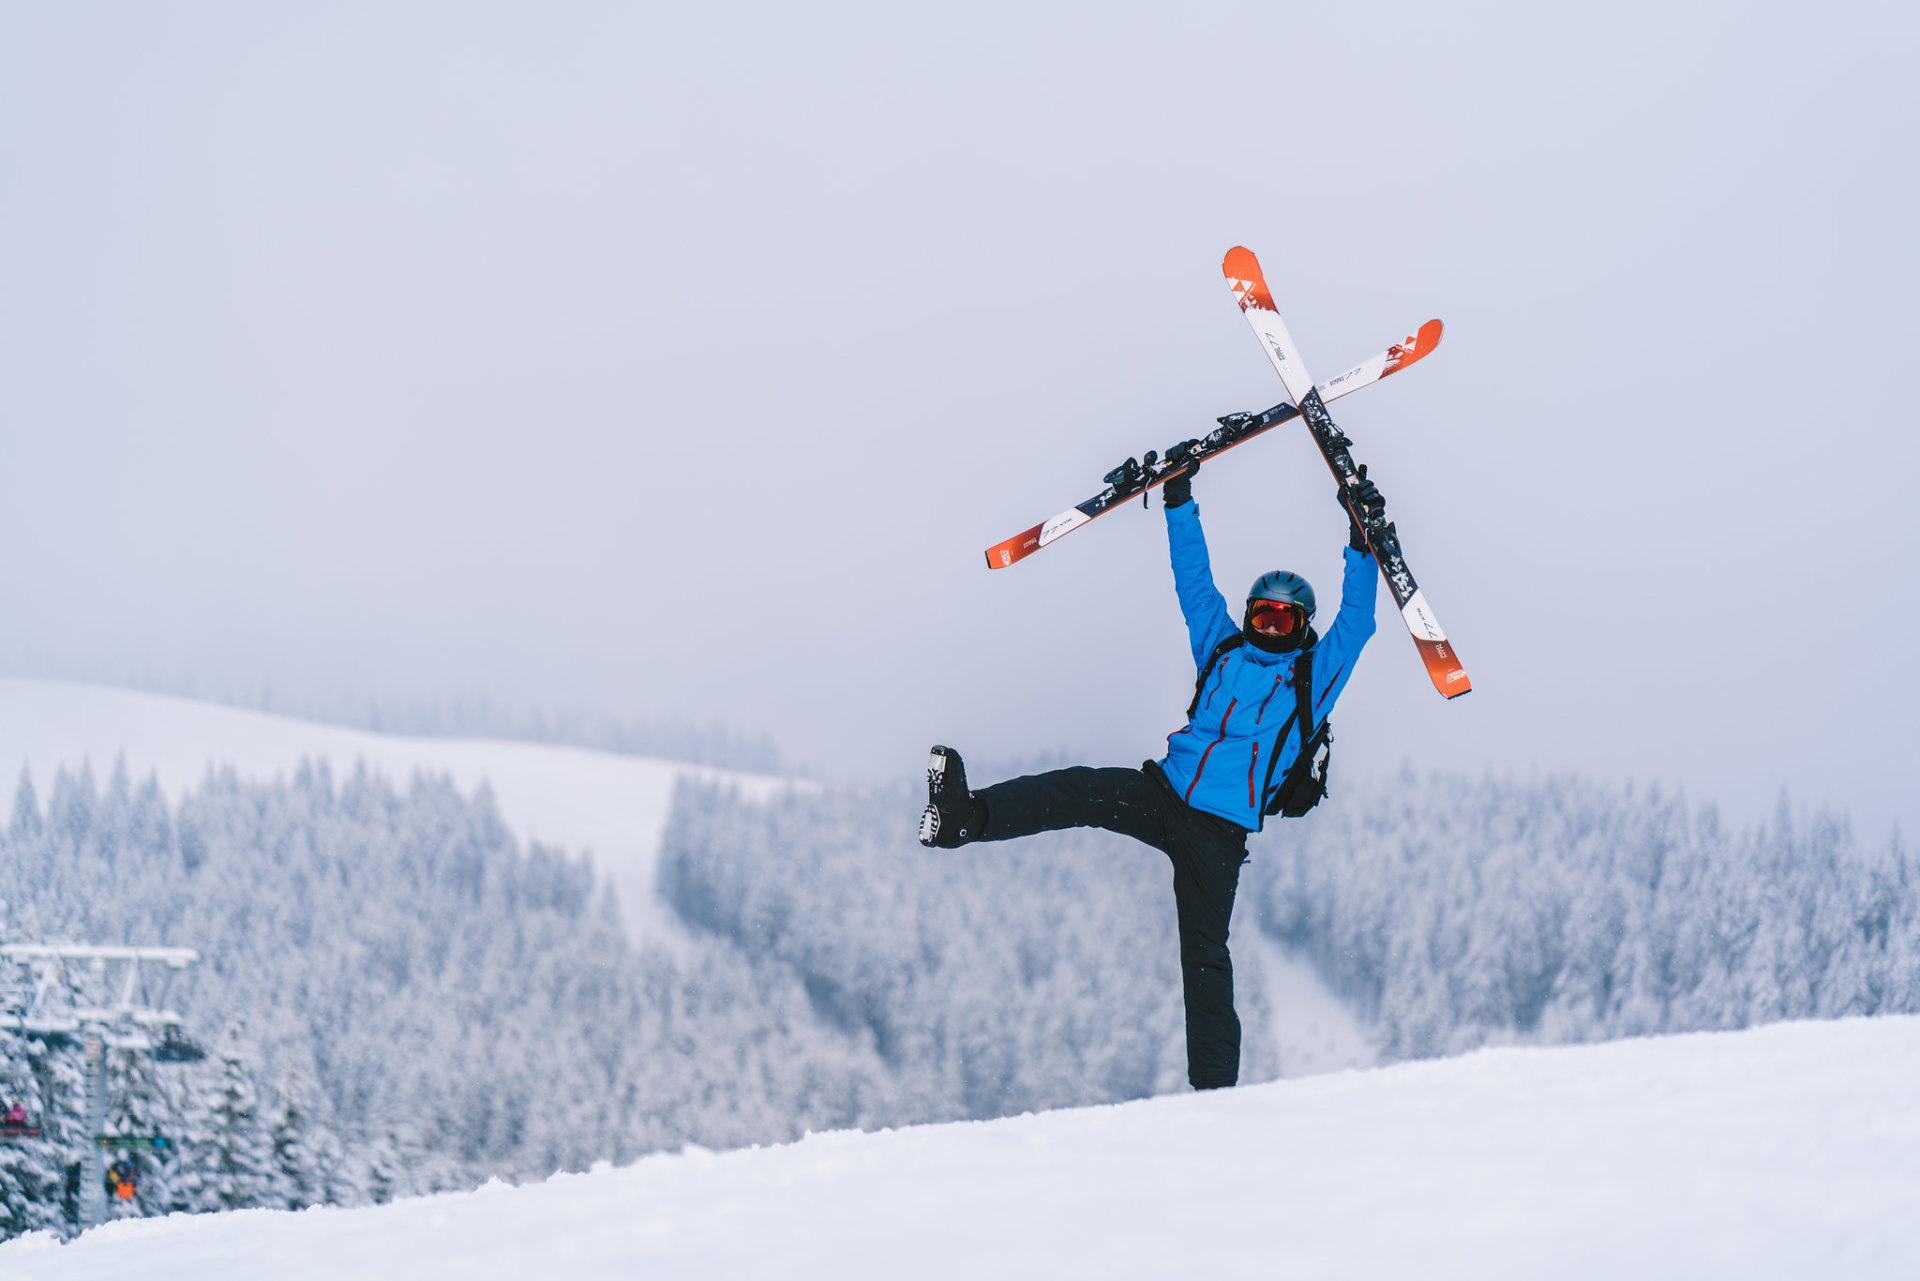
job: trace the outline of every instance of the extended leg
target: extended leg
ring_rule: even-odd
[[[998,841],[1073,827],[1096,827],[1126,835],[1160,849],[1166,849],[1166,803],[1147,774],[1137,769],[1074,767],[1008,780],[975,793],[985,804],[986,822],[978,840]]]

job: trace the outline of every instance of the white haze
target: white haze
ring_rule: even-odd
[[[0,40],[0,671],[406,696],[482,691],[497,700],[715,719],[773,736],[827,775],[911,774],[932,739],[1000,758],[1059,748],[1112,764],[1155,755],[1191,681],[1157,513],[1120,512],[1012,570],[987,573],[980,550],[1089,494],[1112,463],[1281,397],[1217,272],[1229,244],[1257,249],[1310,363],[1325,376],[1439,315],[1449,328],[1434,359],[1340,405],[1477,690],[1443,705],[1389,616],[1341,708],[1339,770],[1441,766],[1659,780],[1756,816],[1778,795],[1848,806],[1871,833],[1915,821],[1914,508],[1901,491],[1920,460],[1904,379],[1914,286],[1912,10],[1891,5],[1357,6],[874,7],[2,5]],[[1296,431],[1209,466],[1197,485],[1225,590],[1283,564],[1333,590],[1342,531],[1320,463]]]

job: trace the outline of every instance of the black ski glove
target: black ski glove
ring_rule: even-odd
[[[1191,484],[1200,464],[1195,460],[1190,462],[1184,472],[1163,483],[1162,490],[1162,502],[1165,507],[1172,508],[1185,505],[1192,500]],[[1190,440],[1170,449],[1167,456],[1169,462],[1177,465],[1186,460],[1191,451],[1199,442],[1195,440]]]
[[[1363,463],[1358,469],[1354,483],[1341,488],[1336,495],[1348,517],[1350,546],[1363,552],[1369,550],[1365,529],[1355,518],[1356,511],[1370,524],[1377,522],[1384,512],[1385,501],[1376,484],[1367,478],[1367,466]]]

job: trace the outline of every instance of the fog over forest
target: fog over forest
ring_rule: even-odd
[[[1447,336],[1435,356],[1337,410],[1384,489],[1417,574],[1474,676],[1470,700],[1434,699],[1405,640],[1383,629],[1342,706],[1349,771],[1452,768],[1674,786],[1747,822],[1769,819],[1778,796],[1845,809],[1874,834],[1917,825],[1913,595],[1899,566],[1920,516],[1881,484],[1920,465],[1906,390],[1912,238],[1912,7],[1628,4],[1601,8],[976,5],[934,15],[875,5],[660,10],[596,4],[267,7],[218,1],[161,7],[0,6],[0,257],[1,537],[0,671],[240,694],[271,689],[286,706],[486,700],[514,714],[720,724],[820,776],[873,783],[908,776],[932,740],[1003,759],[1045,752],[1126,765],[1152,754],[1189,682],[1157,513],[1119,512],[1011,570],[987,573],[980,550],[1085,498],[1113,464],[1280,397],[1217,272],[1227,246],[1258,250],[1310,366],[1324,378],[1440,316]],[[1283,431],[1210,467],[1197,486],[1224,591],[1283,565],[1332,584],[1342,526],[1305,437]]]

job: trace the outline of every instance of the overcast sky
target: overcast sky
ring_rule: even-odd
[[[1849,807],[1866,834],[1917,826],[1914,413],[1916,26],[1910,6],[1360,4],[1173,13],[1174,6],[915,6],[7,5],[0,22],[0,671],[403,696],[485,693],[498,702],[724,720],[832,776],[914,775],[933,740],[991,758],[1062,749],[1096,763],[1137,764],[1178,724],[1192,681],[1158,512],[1120,511],[1016,567],[988,573],[981,549],[1089,496],[1112,464],[1282,398],[1218,271],[1225,248],[1254,247],[1311,368],[1324,378],[1440,316],[1447,338],[1427,363],[1335,407],[1388,498],[1411,563],[1475,679],[1471,697],[1443,703],[1389,608],[1338,713],[1337,772],[1437,766],[1662,782],[1749,818],[1779,795]],[[1344,524],[1305,431],[1287,428],[1208,467],[1195,485],[1225,593],[1278,566],[1306,572],[1332,610]]]

